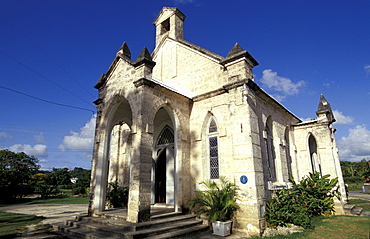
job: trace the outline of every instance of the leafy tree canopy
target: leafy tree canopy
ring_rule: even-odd
[[[364,178],[369,177],[370,177],[370,160],[369,158],[365,159],[365,158],[360,161],[360,162],[340,161],[343,177],[354,177],[356,176]]]
[[[32,178],[37,172],[40,167],[38,164],[38,160],[34,156],[30,156],[22,152],[18,153],[15,153],[8,150],[0,150],[0,194],[4,197],[13,198],[13,197],[26,195],[30,190],[29,184]]]

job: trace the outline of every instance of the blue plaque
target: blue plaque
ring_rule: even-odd
[[[248,178],[244,175],[243,175],[240,177],[240,181],[242,184],[246,184],[248,182]]]

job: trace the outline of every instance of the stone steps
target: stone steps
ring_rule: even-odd
[[[194,215],[182,215],[178,213],[166,213],[152,216],[151,221],[139,223],[130,223],[120,218],[113,216],[94,217],[82,216],[77,217],[76,220],[67,220],[65,224],[57,224],[53,225],[55,231],[72,238],[86,238],[90,239],[105,238],[123,238],[127,239],[148,238],[172,238],[182,236],[209,229],[208,225],[203,225],[201,220],[196,219]]]
[[[188,233],[191,233],[209,228],[208,226],[204,226],[200,224],[203,222],[196,220],[191,220],[193,221],[183,222],[179,222],[165,226],[161,226],[157,225],[157,227],[153,228],[144,229],[136,231],[125,233],[125,239],[148,238],[170,238],[175,236],[173,235],[181,236],[179,235],[184,235]],[[167,237],[164,237],[164,234],[167,234]],[[185,234],[183,233],[186,232]]]
[[[183,229],[157,235],[148,237],[145,238],[147,239],[165,239],[174,238],[187,235],[193,234],[197,232],[205,231],[209,229],[209,226],[203,225],[199,225],[189,228],[185,228]]]
[[[345,204],[343,208],[344,208],[345,214],[346,215],[350,215],[363,216],[368,217],[370,216],[370,212],[366,211],[363,211],[363,208],[357,207],[355,205],[351,204]]]

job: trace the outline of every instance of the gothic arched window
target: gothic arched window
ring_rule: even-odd
[[[289,144],[290,146],[289,137],[289,128],[287,127],[285,131],[284,139],[284,143],[283,146],[285,146],[285,150],[288,172],[288,174],[292,175],[292,160],[290,155],[290,151]]]
[[[268,166],[269,179],[272,181],[276,181],[276,177],[275,160],[275,150],[273,142],[272,123],[271,117],[270,116],[267,120],[265,130],[265,141],[267,154]]]
[[[313,172],[319,172],[321,176],[321,166],[319,161],[317,149],[317,145],[316,140],[313,135],[310,135],[309,138],[308,142],[309,144],[309,148],[311,164]]]
[[[210,122],[208,130],[209,156],[210,174],[210,178],[213,179],[218,179],[219,177],[219,155],[218,132],[217,125],[214,119],[212,118]]]

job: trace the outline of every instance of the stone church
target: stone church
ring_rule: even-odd
[[[184,40],[184,26],[185,16],[178,8],[164,7],[153,22],[156,28],[155,49],[151,54],[145,47],[134,61],[126,42],[119,49],[107,72],[100,77],[95,87],[99,92],[99,97],[95,102],[98,109],[92,166],[92,178],[89,211],[90,215],[105,210],[106,189],[109,182],[117,181],[121,185],[129,186],[129,197],[127,221],[138,222],[149,220],[151,205],[163,205],[177,212],[187,212],[190,199],[195,197],[195,189],[201,189],[201,182],[208,180],[218,180],[223,176],[238,185],[238,203],[240,207],[234,219],[234,230],[257,236],[264,227],[263,216],[266,202],[274,191],[289,186],[289,173],[298,181],[310,172],[317,171],[323,175],[329,174],[333,177],[338,177],[341,194],[345,195],[344,186],[333,128],[334,117],[330,105],[321,94],[316,117],[309,121],[303,121],[291,112],[257,85],[253,78],[252,69],[259,64],[251,55],[238,44],[233,46],[228,54],[224,57]],[[337,201],[337,210],[340,214],[341,202]]]

